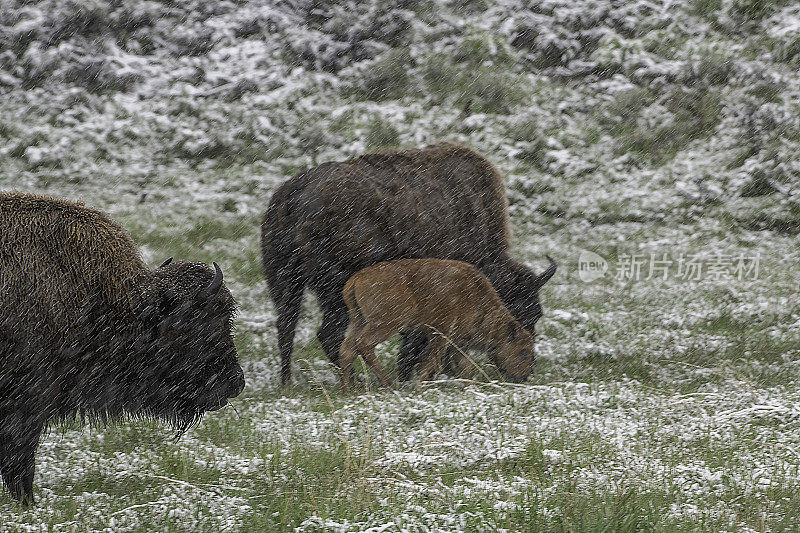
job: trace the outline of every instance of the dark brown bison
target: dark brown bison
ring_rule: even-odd
[[[128,417],[154,417],[167,420],[182,431],[200,419],[205,411],[218,409],[243,390],[244,380],[231,333],[236,304],[222,281],[222,272],[215,263],[215,271],[200,263],[166,262],[156,270],[148,270],[130,236],[103,212],[62,200],[14,192],[0,194],[0,474],[6,487],[15,498],[29,504],[33,499],[34,456],[41,434],[50,422],[73,418],[99,422]]]
[[[459,365],[462,378],[471,378],[474,370],[473,362],[459,350],[474,349],[486,351],[493,362],[513,381],[520,382],[527,378],[533,367],[533,338],[509,312],[486,277],[473,265],[459,261],[425,258],[382,262],[361,270],[348,280],[343,290],[343,299],[348,308],[349,326],[340,350],[342,389],[349,390],[354,360],[359,355],[369,364],[383,386],[390,386],[389,377],[374,355],[375,347],[403,329],[410,328],[427,336],[430,340],[427,351],[420,362],[420,380],[429,380],[434,376],[442,362],[451,342],[458,348],[450,350]]]
[[[382,261],[426,257],[460,260],[477,266],[489,279],[511,313],[531,334],[542,313],[537,293],[557,269],[552,258],[548,269],[539,275],[509,255],[510,234],[504,183],[496,168],[482,156],[465,147],[447,143],[441,143],[419,149],[370,154],[342,162],[325,163],[294,176],[279,187],[272,196],[262,223],[262,255],[270,295],[276,307],[282,383],[289,382],[294,332],[305,286],[316,294],[323,316],[317,336],[329,359],[338,365],[339,349],[347,327],[347,311],[341,296],[345,282],[360,269]],[[425,344],[424,336],[406,333],[398,360],[398,378],[406,381]]]

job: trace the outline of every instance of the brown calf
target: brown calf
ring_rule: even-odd
[[[401,331],[414,330],[425,334],[431,339],[428,348],[420,363],[419,375],[421,380],[431,379],[438,369],[451,341],[462,349],[476,349],[488,352],[490,358],[512,381],[523,381],[531,373],[533,361],[533,338],[510,313],[485,275],[472,265],[460,261],[436,259],[406,259],[379,263],[359,271],[348,280],[342,293],[349,312],[349,326],[341,350],[342,389],[347,390],[351,385],[353,361],[359,354],[372,369],[383,386],[390,386],[390,378],[374,355],[375,346]],[[463,378],[471,378],[473,369],[471,362],[456,349],[454,353]]]

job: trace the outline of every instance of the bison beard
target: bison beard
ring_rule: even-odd
[[[291,378],[290,366],[294,335],[305,286],[314,291],[322,311],[322,324],[317,335],[329,359],[338,365],[339,351],[347,326],[347,313],[341,294],[345,282],[360,269],[382,261],[410,258],[432,258],[460,260],[477,266],[488,278],[513,316],[531,333],[542,313],[537,292],[555,272],[557,266],[551,258],[548,270],[538,275],[509,255],[509,226],[504,183],[496,168],[482,156],[463,146],[441,143],[421,149],[367,155],[342,162],[325,163],[295,176],[283,184],[272,196],[262,223],[262,257],[270,294],[276,308],[282,384]],[[425,336],[405,334],[398,362],[399,379],[406,380],[425,347]]]
[[[128,417],[154,417],[169,421],[181,432],[199,420],[205,411],[217,409],[241,392],[245,383],[230,333],[236,304],[222,281],[222,273],[216,263],[214,272],[202,263],[167,262],[155,270],[147,269],[130,237],[104,213],[65,201],[18,193],[0,193],[0,428],[0,475],[13,497],[27,504],[33,501],[34,456],[41,434],[51,422],[77,417],[93,423]]]

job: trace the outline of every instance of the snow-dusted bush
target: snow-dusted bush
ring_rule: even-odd
[[[617,95],[598,116],[599,123],[618,139],[617,149],[619,154],[635,154],[643,158],[640,164],[663,164],[688,143],[711,132],[719,121],[721,108],[720,94],[702,83],[693,87],[672,86],[667,93],[659,93],[640,88],[630,89]]]
[[[175,32],[173,36],[174,53],[180,56],[198,56],[207,54],[213,49],[216,42],[215,32],[211,28],[207,28],[200,24],[190,27],[184,27]]]
[[[511,108],[521,102],[524,96],[524,89],[516,75],[503,70],[495,69],[490,63],[478,65],[456,61],[448,54],[435,54],[428,57],[422,62],[421,71],[426,94],[437,104],[457,107],[467,114],[478,113],[507,114]]]
[[[69,146],[60,160],[68,166],[86,156],[95,164],[124,167],[134,159],[146,167],[183,162],[193,165],[246,165],[256,162],[291,168],[325,158],[351,156],[372,146],[429,142],[441,137],[468,143],[507,162],[506,173],[521,165],[533,172],[577,180],[605,171],[631,186],[655,168],[681,176],[685,183],[713,181],[731,203],[737,194],[776,190],[769,182],[790,188],[794,179],[789,157],[798,77],[784,63],[794,64],[798,10],[788,2],[778,2],[745,30],[734,30],[733,11],[747,12],[751,7],[733,0],[636,0],[629,2],[601,0],[454,0],[431,5],[412,1],[284,0],[279,2],[191,0],[184,2],[70,0],[6,1],[0,11],[0,89],[7,101],[4,116],[26,116],[45,138],[19,143],[26,128],[7,127],[6,164],[29,168],[42,147]],[[704,150],[719,155],[715,165],[696,164]],[[677,197],[687,192],[663,177],[662,188]]]
[[[82,58],[64,69],[64,79],[68,83],[86,88],[94,92],[119,91],[127,91],[131,89],[138,83],[144,80],[144,75],[130,66],[111,57],[96,56]]]
[[[729,8],[729,12],[734,21],[741,23],[751,22],[755,22],[759,21],[772,12],[775,6],[774,0],[732,0]]]
[[[522,2],[511,4],[518,9],[509,9],[508,14],[513,21],[512,44],[523,52],[533,66],[544,69],[559,67],[568,71],[587,72],[598,66],[591,57],[603,39],[632,39],[641,37],[650,30],[661,27],[671,20],[671,14],[676,8],[667,3],[634,1],[630,2],[607,2],[599,0],[584,0],[573,2],[550,0],[542,2]]]
[[[796,65],[800,64],[800,5],[796,5],[780,12],[767,21],[768,27],[767,32],[771,41],[771,49],[776,58],[781,61]]]
[[[399,131],[391,123],[384,120],[379,117],[374,117],[369,123],[367,127],[366,140],[366,144],[369,149],[379,149],[394,148],[399,145],[400,137]]]
[[[304,21],[305,25],[288,28],[284,38],[284,48],[288,62],[298,62],[311,69],[336,72],[352,62],[373,58],[392,47],[399,47],[408,43],[412,29],[410,12],[402,8],[407,4],[402,0],[387,2],[372,1],[368,2],[357,2],[350,0],[338,2],[299,2],[298,10]]]
[[[368,100],[377,100],[396,99],[415,92],[409,71],[415,66],[415,62],[405,48],[390,50],[374,60],[362,62],[342,73],[346,85],[344,93]]]
[[[546,138],[542,133],[538,117],[527,117],[525,116],[513,121],[507,126],[507,136],[515,141],[519,151],[516,156],[520,159],[539,168],[543,168],[548,148],[548,143]]]

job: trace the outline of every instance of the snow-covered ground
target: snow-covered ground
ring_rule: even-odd
[[[495,0],[323,2],[308,0],[129,2],[0,0],[0,187],[68,197],[107,210],[129,230],[153,266],[167,257],[220,262],[241,308],[236,339],[249,386],[232,408],[211,414],[178,441],[159,423],[131,422],[107,428],[56,427],[45,437],[37,461],[37,506],[25,511],[0,496],[0,531],[327,530],[335,531],[658,530],[764,531],[797,528],[800,511],[800,410],[798,406],[800,207],[800,9],[796,2],[749,0]],[[541,269],[547,252],[562,266],[541,294],[545,313],[538,328],[536,372],[525,385],[447,382],[342,396],[314,337],[318,318],[310,298],[298,334],[294,389],[279,391],[273,315],[261,273],[258,243],[260,218],[272,190],[287,177],[312,165],[386,147],[419,146],[442,139],[464,142],[487,156],[507,176],[516,255]],[[608,269],[603,277],[587,282],[578,262],[597,253]]]

